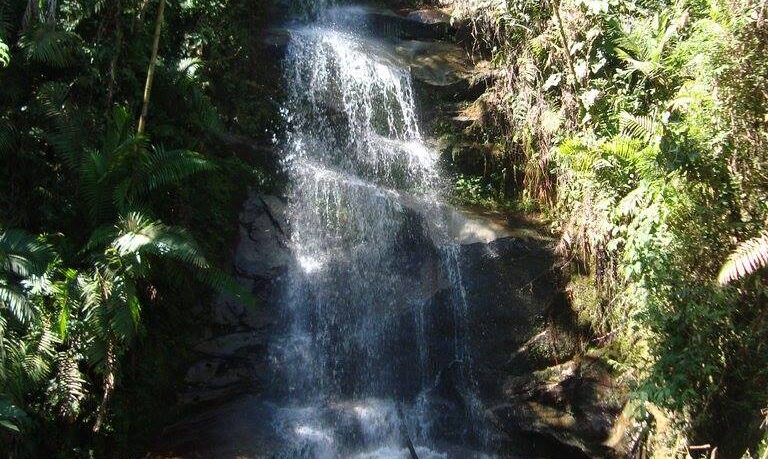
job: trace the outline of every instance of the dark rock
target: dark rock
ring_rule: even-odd
[[[273,410],[255,396],[243,396],[190,416],[177,424],[169,426],[160,442],[147,457],[154,458],[173,458],[184,457],[206,459],[233,458],[237,457],[250,458],[273,458],[276,451],[279,439],[275,438],[271,423],[274,417]]]
[[[209,384],[215,386],[222,385],[212,383],[225,362],[225,360],[217,358],[212,358],[199,361],[192,366],[188,371],[185,378],[185,383],[190,384]]]
[[[489,410],[496,424],[503,430],[531,432],[547,435],[565,444],[578,448],[590,457],[627,457],[629,442],[629,430],[624,422],[620,422],[622,411],[626,400],[624,390],[613,382],[610,370],[599,359],[583,358],[520,376],[505,379],[503,401]]]
[[[284,28],[271,28],[266,31],[261,38],[260,43],[265,49],[265,53],[280,58],[285,55],[285,51],[290,41],[290,32]]]
[[[240,237],[235,258],[235,270],[238,282],[247,290],[251,291],[258,297],[265,298],[269,296],[276,280],[293,261],[288,246],[286,203],[277,197],[250,192],[240,216]],[[252,307],[223,294],[212,305],[212,316],[214,323],[223,326],[259,329],[270,323],[269,316],[262,307]]]
[[[217,337],[201,343],[195,347],[196,351],[206,355],[225,358],[237,355],[243,353],[250,353],[254,351],[263,351],[267,341],[262,333],[255,331],[246,331]]]
[[[240,241],[236,254],[235,265],[239,276],[252,279],[260,278],[267,279],[273,278],[291,263],[291,258],[286,231],[287,223],[285,212],[285,203],[276,197],[258,195],[251,193],[241,214],[240,221]]]
[[[396,14],[390,10],[371,7],[349,6],[347,7],[337,7],[330,11],[330,21],[348,28],[354,29],[371,36],[395,39],[434,40],[449,39],[453,32],[449,18],[441,17],[437,11],[429,13],[425,10],[419,14],[404,16]]]
[[[397,53],[402,56],[411,68],[411,72],[415,79],[430,86],[441,87],[451,86],[468,79],[470,75],[471,65],[466,51],[459,47],[450,43],[407,40],[400,43],[396,48]]]
[[[209,338],[196,345],[194,350],[202,357],[188,370],[180,400],[184,404],[211,402],[258,389],[262,385],[266,372],[266,352],[268,331],[273,325],[276,315],[265,300],[254,307],[223,294],[212,304],[209,314],[214,326],[205,335]],[[287,223],[285,202],[277,197],[250,192],[240,215],[240,238],[236,252],[235,267],[238,283],[258,297],[264,299],[271,295],[277,281],[293,260],[288,249]]]

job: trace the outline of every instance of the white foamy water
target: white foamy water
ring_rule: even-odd
[[[448,422],[452,431],[449,442],[462,443],[467,436],[478,437],[480,410],[476,408],[466,327],[469,310],[461,278],[458,248],[438,232],[446,226],[439,211],[443,185],[436,153],[425,145],[419,125],[410,71],[391,53],[392,44],[365,36],[360,8],[315,11],[316,22],[293,29],[284,66],[289,92],[283,111],[287,128],[283,163],[289,179],[290,244],[297,265],[287,276],[281,301],[285,332],[274,340],[271,350],[281,400],[275,427],[285,441],[282,457],[319,458],[410,458],[406,440],[410,437],[420,458],[479,457],[450,452],[442,431]],[[437,339],[454,344],[446,357],[457,369],[452,383],[459,399],[447,402],[438,396],[441,374],[431,342]],[[421,277],[429,266],[438,271],[432,276],[446,280],[451,306],[445,310],[423,290],[434,287]],[[452,336],[435,336],[437,324],[432,323],[436,314],[445,314],[453,324]]]

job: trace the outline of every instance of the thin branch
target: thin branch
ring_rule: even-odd
[[[141,114],[138,125],[137,133],[140,137],[145,131],[152,87],[158,52],[164,12],[165,8],[166,0],[160,0],[157,16],[151,57],[149,65],[145,87]]]

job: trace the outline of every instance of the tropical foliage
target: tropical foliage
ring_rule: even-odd
[[[758,455],[764,416],[761,412],[768,404],[768,356],[763,345],[768,334],[768,269],[768,238],[764,223],[768,214],[768,92],[768,63],[763,54],[768,44],[765,2],[592,0],[536,1],[455,0],[451,2],[455,21],[467,21],[480,49],[494,63],[496,83],[480,100],[492,110],[497,125],[483,128],[483,133],[494,132],[511,163],[497,166],[520,172],[510,177],[522,199],[536,199],[562,237],[559,249],[573,272],[590,274],[597,300],[584,314],[592,324],[596,346],[633,390],[637,416],[645,427],[635,449],[663,457],[686,456],[693,445],[708,444],[695,453],[737,458],[749,448]],[[505,184],[497,184],[498,193],[510,188]],[[664,432],[653,425],[672,425]]]
[[[130,456],[141,450],[142,434],[155,428],[167,406],[157,406],[172,386],[183,361],[188,310],[219,288],[240,296],[244,293],[216,265],[225,255],[232,236],[231,220],[247,183],[258,183],[258,172],[216,141],[225,133],[262,135],[272,107],[252,99],[232,108],[230,89],[244,92],[243,85],[254,83],[232,57],[253,51],[235,43],[257,26],[264,7],[255,2],[120,0],[116,1],[12,0],[0,2],[0,324],[0,454],[4,457],[103,457],[108,448]]]

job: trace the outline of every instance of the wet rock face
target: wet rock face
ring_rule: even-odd
[[[530,228],[511,228],[494,219],[445,206],[442,220],[447,221],[448,237],[461,242],[459,258],[468,309],[467,339],[479,398],[501,437],[498,441],[549,448],[572,447],[574,456],[583,452],[592,457],[611,457],[623,443],[604,445],[615,435],[614,423],[623,404],[611,385],[610,372],[597,362],[571,361],[577,350],[575,345],[569,345],[568,313],[549,240]],[[268,362],[270,339],[281,326],[276,297],[283,277],[294,261],[289,249],[289,226],[285,203],[281,198],[250,193],[240,217],[241,236],[235,259],[238,280],[263,301],[254,309],[222,296],[211,308],[213,323],[208,338],[194,347],[200,358],[188,371],[181,400],[185,404],[217,405],[234,397],[276,391],[273,364]],[[438,256],[428,245],[429,223],[417,221],[418,209],[404,197],[404,210],[413,216],[412,228],[423,227],[423,231],[405,231],[401,237],[404,248],[401,259],[402,287],[427,304],[430,365],[438,376],[429,407],[446,438],[453,438],[458,444],[467,433],[461,430],[462,412],[471,409],[462,397],[453,339],[457,324],[451,310],[450,280],[446,279]],[[196,437],[185,429],[218,432],[220,423],[234,421],[215,417],[231,415],[228,409],[219,408],[199,414],[206,421],[183,427],[178,436]],[[412,336],[412,311],[403,309],[402,337]],[[414,362],[392,357],[393,365],[403,366],[401,374],[418,374],[418,368],[405,368]],[[417,388],[402,384],[403,397],[411,397]],[[414,348],[416,343],[401,342],[398,349]],[[543,435],[542,439],[530,442],[530,434]]]
[[[271,304],[270,298],[275,294],[278,280],[287,269],[292,260],[288,247],[286,234],[287,220],[285,203],[277,197],[250,193],[240,216],[240,239],[236,252],[234,265],[237,281],[261,301],[257,306],[246,305],[225,295],[221,295],[211,306],[210,317],[205,320],[212,323],[205,340],[194,347],[199,359],[187,372],[184,389],[179,398],[184,405],[216,401],[247,392],[259,392],[265,384],[268,336],[278,316]]]
[[[478,393],[487,414],[499,435],[495,441],[514,452],[555,458],[565,450],[570,457],[619,457],[624,440],[613,427],[623,404],[612,384],[609,371],[596,361],[571,359],[577,349],[566,344],[567,310],[549,241],[531,228],[510,228],[493,219],[446,207],[444,219],[452,222],[448,236],[462,242],[459,257],[469,312],[468,339]],[[235,261],[240,281],[264,301],[254,309],[222,297],[212,309],[215,324],[208,338],[194,347],[201,358],[187,371],[182,403],[210,406],[175,428],[167,450],[203,452],[208,448],[212,458],[241,442],[238,451],[254,456],[281,442],[264,423],[275,415],[270,405],[250,395],[276,391],[268,357],[269,339],[280,326],[280,314],[273,302],[282,277],[293,262],[288,246],[289,227],[283,199],[252,193],[247,200],[240,218],[241,236]],[[462,383],[452,338],[456,325],[451,312],[450,284],[441,271],[439,258],[418,233],[405,232],[401,237],[410,250],[402,252],[403,287],[428,303],[429,343],[430,363],[439,375],[428,406],[445,437],[460,443],[466,439],[462,412],[471,408],[462,397]],[[413,325],[408,310],[402,310],[404,337],[413,335],[405,330]],[[247,445],[242,442],[246,433],[241,423],[247,423],[255,442]],[[398,348],[416,347],[415,343],[402,342]],[[400,362],[393,357],[393,365],[411,365],[407,361]],[[414,220],[414,228],[425,224]],[[416,368],[401,373],[418,373]],[[406,383],[402,389],[411,395]],[[560,331],[552,324],[559,321]]]
[[[599,360],[587,358],[573,360],[538,371],[504,379],[502,402],[489,409],[494,421],[502,430],[532,432],[550,436],[585,453],[590,457],[603,457],[614,458],[627,457],[632,434],[631,429],[626,428],[621,416],[625,400],[624,389],[615,384],[611,376],[611,371]]]
[[[461,244],[460,256],[470,320],[466,331],[478,390],[483,407],[499,431],[501,444],[530,442],[530,434],[541,435],[541,448],[567,446],[573,448],[567,457],[621,456],[622,442],[610,440],[616,436],[614,424],[623,403],[615,395],[608,370],[598,364],[572,360],[578,350],[575,326],[570,322],[554,255],[546,239],[536,233],[511,229],[492,219],[445,207],[449,237]],[[281,325],[277,291],[295,260],[289,248],[289,218],[286,201],[279,197],[250,193],[240,216],[240,239],[234,263],[238,281],[262,300],[255,309],[223,296],[211,306],[211,326],[206,340],[194,347],[200,358],[188,371],[181,400],[188,404],[206,403],[212,406],[175,431],[181,450],[200,452],[210,443],[212,454],[192,457],[223,457],[225,453],[248,453],[242,457],[270,457],[270,447],[279,441],[266,435],[272,408],[250,395],[275,390],[268,363],[269,339]],[[368,9],[360,13],[389,50],[393,58],[408,64],[418,92],[421,113],[427,122],[467,123],[457,120],[456,104],[475,101],[492,77],[480,75],[466,51],[451,40],[457,32],[441,10],[429,10],[395,13]],[[439,256],[431,252],[424,234],[402,233],[402,244],[409,247],[396,262],[402,265],[400,284],[410,297],[429,303],[429,354],[437,357],[430,363],[439,374],[431,409],[449,438],[463,435],[456,407],[465,403],[460,394],[452,337],[456,327],[451,311],[450,283],[440,266]],[[278,61],[289,39],[286,31],[275,28],[263,40]],[[458,141],[452,149],[466,149],[471,157],[487,146]],[[402,204],[416,216],[419,212],[415,203],[404,196]],[[402,310],[403,328],[413,326],[409,310]],[[411,225],[430,233],[430,222],[413,221]],[[535,448],[530,453],[535,456],[556,457]],[[250,438],[247,450],[233,446]],[[402,342],[397,348],[415,347],[415,343]],[[403,388],[409,396],[415,389]]]
[[[263,300],[257,308],[250,308],[223,296],[212,307],[214,323],[208,338],[194,346],[200,358],[187,372],[182,402],[195,405],[203,403],[208,407],[176,428],[168,439],[169,450],[204,451],[200,438],[212,443],[211,458],[240,441],[243,428],[222,429],[222,425],[236,425],[234,416],[253,421],[254,434],[265,444],[278,444],[280,439],[269,438],[268,427],[258,425],[252,411],[257,410],[266,420],[275,415],[270,407],[247,395],[281,391],[275,384],[275,362],[267,362],[271,336],[280,336],[281,315],[275,300],[286,273],[295,261],[289,249],[289,226],[285,203],[281,198],[250,193],[240,217],[241,234],[234,262],[239,281]],[[466,332],[482,401],[486,406],[494,406],[494,417],[503,421],[500,430],[509,429],[512,436],[520,432],[502,407],[519,403],[508,396],[515,391],[511,381],[505,386],[506,377],[522,368],[520,362],[533,360],[523,351],[524,357],[512,355],[546,326],[546,319],[559,290],[557,277],[552,269],[554,259],[545,239],[537,239],[535,234],[512,230],[496,220],[446,206],[438,219],[448,223],[443,236],[460,243],[459,256],[470,319]],[[426,304],[430,371],[438,375],[428,408],[443,437],[461,445],[466,440],[465,413],[472,408],[462,397],[466,390],[453,339],[457,324],[452,308],[451,283],[430,241],[430,222],[420,220],[418,207],[403,196],[404,210],[412,221],[398,238],[404,250],[396,261],[406,295]],[[396,349],[416,349],[417,343],[407,341],[415,336],[413,310],[404,307],[401,311],[382,311],[382,314],[398,314],[402,317]],[[390,360],[400,375],[417,375],[419,370],[407,353],[382,357]],[[403,399],[413,398],[419,390],[417,377],[400,385]],[[551,448],[556,448],[551,441],[543,441]],[[519,416],[513,419],[522,423],[526,420]],[[251,454],[260,448],[254,443]]]

